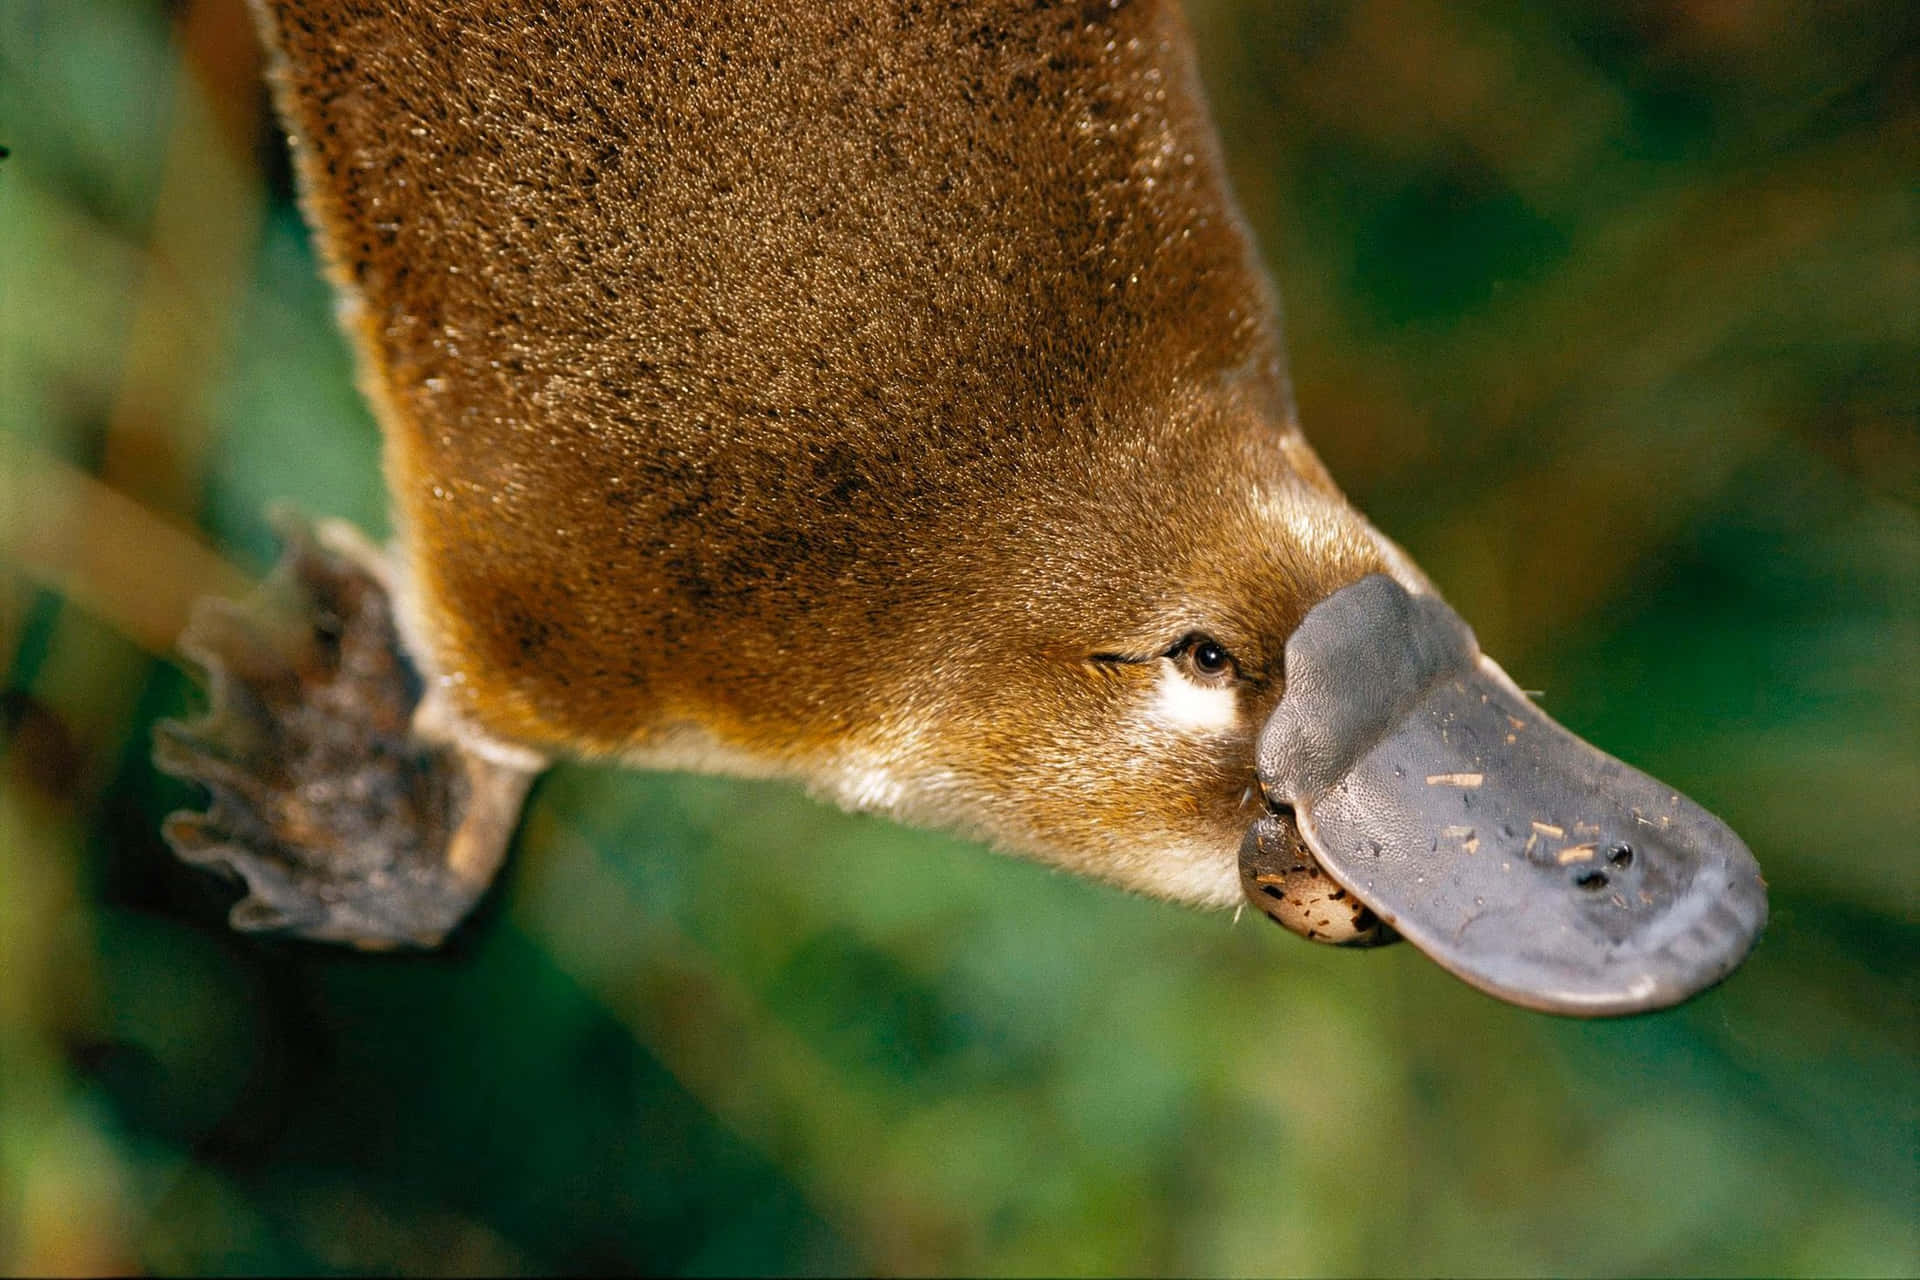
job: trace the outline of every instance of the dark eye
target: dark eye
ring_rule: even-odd
[[[1233,675],[1236,665],[1230,653],[1219,642],[1205,635],[1187,637],[1170,652],[1169,656],[1184,661],[1193,674],[1204,679],[1217,680]]]

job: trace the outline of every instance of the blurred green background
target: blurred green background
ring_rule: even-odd
[[[1723,987],[1670,1014],[1598,1024],[1533,1016],[1475,994],[1405,947],[1356,955],[1307,945],[1263,922],[1161,907],[936,837],[830,811],[782,788],[564,766],[539,787],[506,881],[443,954],[383,960],[227,932],[228,887],[173,863],[155,830],[195,795],[148,765],[151,723],[200,704],[167,645],[194,593],[237,589],[271,562],[270,499],[385,528],[375,444],[295,210],[238,4],[9,0],[0,11],[0,600],[0,1271],[525,1270],[1239,1273],[1881,1273],[1920,1272],[1915,933],[1920,770],[1920,5],[1761,1],[1195,4],[1192,18],[1238,190],[1287,297],[1292,355],[1307,432],[1356,500],[1415,553],[1507,668],[1569,726],[1691,793],[1746,835],[1773,884],[1773,922],[1749,963]]]

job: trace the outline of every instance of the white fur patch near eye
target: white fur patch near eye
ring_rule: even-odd
[[[1234,727],[1239,713],[1235,691],[1226,685],[1211,687],[1200,685],[1169,666],[1159,673],[1151,714],[1161,723],[1184,732],[1218,732]]]

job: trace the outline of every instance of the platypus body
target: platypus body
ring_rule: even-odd
[[[162,735],[162,763],[213,787],[213,809],[168,829],[185,857],[237,869],[253,889],[236,921],[371,945],[435,942],[481,891],[505,847],[528,778],[565,753],[803,782],[844,805],[949,828],[1150,894],[1212,907],[1251,899],[1297,932],[1340,942],[1407,936],[1468,980],[1523,1004],[1569,1012],[1621,1012],[1673,1003],[1737,965],[1766,915],[1759,873],[1738,838],[1704,811],[1560,730],[1511,685],[1409,560],[1346,502],[1299,432],[1286,379],[1274,297],[1228,189],[1181,15],[1172,3],[734,4],[259,3],[304,201],[384,436],[397,539],[380,555],[337,530],[297,543],[280,583],[321,626],[278,633],[233,609],[212,611],[186,640],[216,680],[213,716]],[[313,778],[358,778],[315,802]]]

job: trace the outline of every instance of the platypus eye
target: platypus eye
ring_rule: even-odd
[[[1236,664],[1230,653],[1217,641],[1206,635],[1196,634],[1187,637],[1174,646],[1167,656],[1179,662],[1196,678],[1209,682],[1223,682],[1236,674]]]

